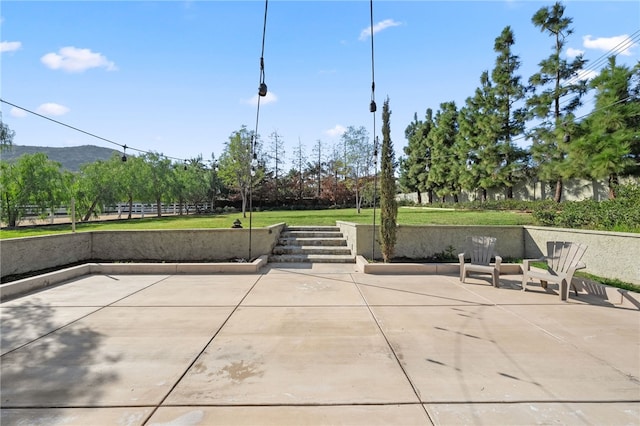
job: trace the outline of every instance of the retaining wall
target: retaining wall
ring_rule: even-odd
[[[99,261],[140,261],[195,262],[215,261],[248,257],[248,229],[203,229],[197,230],[124,231],[102,231],[4,240],[0,242],[0,272],[3,277],[47,269],[80,262]],[[546,251],[546,241],[556,240],[581,242],[589,246],[583,259],[588,267],[583,271],[606,278],[616,278],[629,283],[640,284],[640,234],[593,231],[527,226],[443,226],[436,225],[417,226],[402,225],[398,227],[395,258],[422,259],[452,250],[454,255],[464,250],[465,238],[469,235],[488,235],[498,238],[497,251],[502,257],[519,258],[538,258]],[[339,221],[337,223],[353,252],[366,258],[382,258],[378,241],[372,242],[373,226]],[[283,222],[269,227],[252,229],[252,258],[271,253],[284,226]]]
[[[587,268],[582,271],[606,278],[615,278],[629,283],[640,284],[640,234],[526,226],[441,226],[437,225],[415,226],[407,226],[399,225],[397,233],[397,241],[395,249],[395,257],[413,259],[422,259],[448,251],[452,245],[454,254],[464,251],[465,238],[469,235],[484,235],[497,237],[497,253],[504,257],[517,258],[537,258],[546,253],[546,241],[571,241],[587,244],[588,248],[583,258]],[[381,258],[380,246],[376,237],[375,248],[375,256],[372,256],[373,245],[372,241],[373,225],[346,222],[337,222],[339,227],[348,240],[348,244],[359,255],[369,258]],[[376,226],[376,234],[380,230]]]
[[[217,261],[249,257],[249,229],[194,229],[188,230],[103,231],[99,231],[3,240],[0,244],[0,272],[2,277],[42,270],[85,261],[148,261],[171,262],[194,262]],[[270,254],[277,241],[284,223],[268,227],[251,229],[251,258]]]

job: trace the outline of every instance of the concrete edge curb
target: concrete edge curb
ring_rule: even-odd
[[[459,263],[396,263],[392,264],[376,263],[369,263],[364,256],[358,255],[356,258],[356,265],[366,274],[459,274]],[[601,284],[595,281],[577,277],[573,277],[573,283],[577,288],[579,292],[595,296],[607,301],[615,306],[640,310],[640,294],[630,291]],[[501,264],[501,274],[515,275],[522,274],[522,265],[518,264]]]
[[[356,259],[357,265],[367,274],[455,274],[459,274],[459,263],[391,263],[387,264],[383,263],[369,263],[363,256],[358,255]],[[522,272],[520,264],[501,264],[501,274],[519,274]]]
[[[0,301],[56,285],[85,275],[96,274],[198,274],[225,273],[249,274],[256,273],[268,263],[268,255],[262,255],[252,262],[246,263],[225,262],[221,263],[88,263],[44,274],[15,281],[0,285]]]

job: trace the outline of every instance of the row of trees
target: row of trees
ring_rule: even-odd
[[[294,151],[292,166],[287,172],[283,172],[285,156],[283,138],[274,131],[266,144],[244,126],[230,136],[219,159],[204,160],[200,157],[185,163],[175,163],[161,154],[151,152],[140,156],[127,156],[125,162],[118,154],[107,160],[84,165],[78,174],[63,170],[59,164],[49,160],[44,154],[24,155],[14,162],[0,161],[0,204],[2,221],[13,227],[26,212],[44,214],[61,206],[69,206],[74,198],[77,214],[85,221],[106,207],[128,202],[128,217],[131,217],[133,203],[155,204],[158,217],[162,214],[161,203],[176,203],[181,206],[198,206],[206,204],[212,209],[220,197],[233,203],[241,203],[243,214],[247,212],[249,199],[253,200],[255,207],[276,207],[296,205],[334,206],[362,206],[373,202],[374,148],[364,127],[349,127],[338,144],[327,148],[319,139],[314,146],[311,160],[306,156],[304,147],[300,141]],[[10,148],[14,133],[2,122],[4,134],[12,137],[3,138],[3,149]]]
[[[405,192],[418,192],[419,202],[423,193],[427,193],[429,203],[436,196],[443,200],[448,196],[457,201],[457,195],[462,190],[481,192],[481,199],[486,200],[488,189],[502,188],[507,198],[513,198],[512,188],[517,181],[532,178],[556,183],[555,201],[561,201],[563,178],[609,179],[610,197],[614,197],[618,176],[622,174],[639,174],[640,166],[640,62],[634,69],[616,64],[615,56],[609,58],[608,66],[595,78],[588,82],[580,77],[586,63],[581,54],[571,61],[561,57],[567,38],[573,31],[570,27],[572,19],[564,16],[565,6],[559,3],[539,9],[532,18],[532,23],[553,40],[553,50],[549,57],[540,62],[539,69],[525,84],[517,73],[522,62],[513,51],[515,36],[508,25],[495,40],[494,50],[497,54],[493,71],[483,71],[480,77],[480,85],[460,109],[454,102],[442,103],[436,113],[428,107],[424,120],[418,120],[417,113],[405,132],[408,143],[400,162],[400,183]],[[588,90],[595,90],[595,107],[585,119],[574,116]],[[525,139],[532,141],[531,149],[520,148],[516,142]],[[528,131],[527,123],[534,124]]]

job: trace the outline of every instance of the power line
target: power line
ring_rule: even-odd
[[[0,102],[9,105],[41,118],[45,119],[54,123],[84,134],[89,136],[109,143],[118,146],[124,150],[128,149],[134,151],[144,154],[155,154],[151,151],[143,150],[123,144],[114,141],[65,123],[51,118],[5,100],[0,98]],[[169,156],[162,154],[158,154],[162,157],[182,162],[186,162],[188,160]]]

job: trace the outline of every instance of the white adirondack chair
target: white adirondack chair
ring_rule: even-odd
[[[494,253],[497,240],[495,237],[479,236],[471,236],[466,238],[466,252],[458,254],[460,265],[460,281],[464,283],[469,271],[491,274],[493,286],[499,287],[499,281],[500,269],[502,258]],[[495,264],[491,266],[490,261],[495,256]],[[470,263],[466,263],[466,259],[470,259]]]
[[[526,291],[526,287],[529,281],[533,279],[537,279],[541,281],[541,286],[546,289],[548,282],[559,284],[560,299],[566,301],[568,297],[569,289],[570,284],[573,288],[577,297],[578,293],[576,287],[572,283],[572,279],[575,271],[586,267],[585,263],[580,260],[587,249],[586,245],[578,243],[558,241],[549,241],[547,244],[547,256],[537,259],[528,259],[523,261],[523,270],[522,291]],[[540,262],[545,260],[547,264],[547,270],[531,270],[531,262]]]

